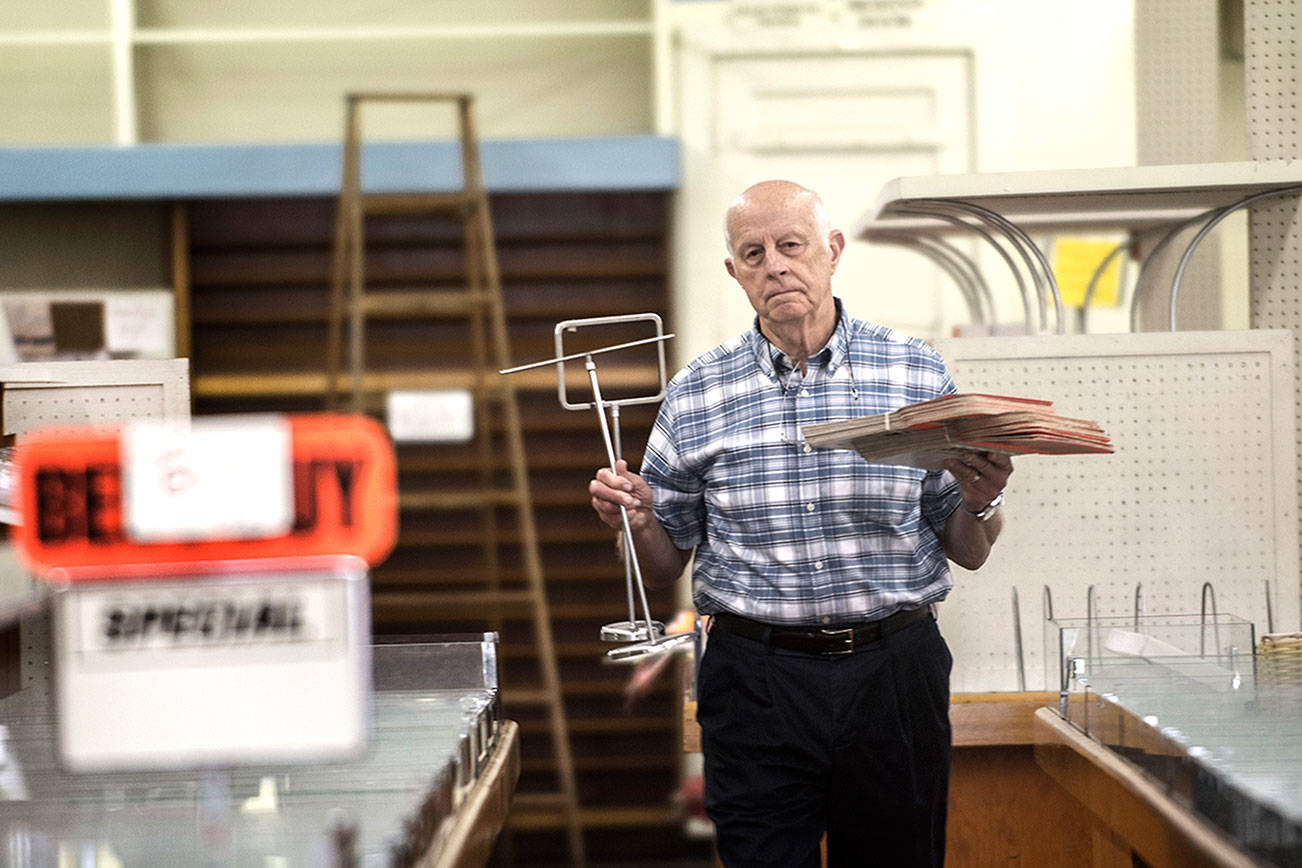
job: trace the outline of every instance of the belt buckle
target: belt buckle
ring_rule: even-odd
[[[831,639],[839,639],[844,641],[844,647],[842,648],[821,651],[820,653],[826,656],[842,656],[854,653],[854,628],[845,628],[836,630],[820,629],[819,634]]]

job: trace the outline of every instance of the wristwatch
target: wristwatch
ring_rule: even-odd
[[[966,510],[978,521],[985,522],[994,516],[1004,501],[1004,493],[1001,491],[989,504],[979,511]]]

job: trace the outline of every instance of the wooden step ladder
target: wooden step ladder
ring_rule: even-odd
[[[503,613],[527,611],[531,618],[540,670],[540,689],[508,689],[509,702],[536,704],[545,709],[555,761],[557,793],[519,794],[514,805],[560,814],[572,864],[583,866],[585,857],[575,774],[530,492],[517,397],[511,378],[496,373],[512,365],[488,194],[484,186],[471,95],[458,93],[358,93],[347,95],[343,178],[336,225],[327,357],[327,407],[335,410],[346,392],[353,412],[371,410],[386,378],[366,366],[367,319],[419,317],[466,323],[471,342],[475,448],[480,469],[478,485],[465,489],[399,493],[400,508],[411,510],[478,511],[485,589],[458,593],[429,591],[432,600],[456,608],[468,600],[482,607],[492,629],[500,629]],[[455,108],[459,130],[463,188],[449,193],[367,194],[361,188],[362,110],[366,103],[445,104]],[[379,215],[442,217],[461,223],[466,281],[463,289],[407,288],[382,291],[366,286],[366,218]],[[515,510],[525,583],[523,589],[503,589],[499,552],[498,507]],[[493,430],[504,436],[510,476],[503,481],[495,471]],[[343,383],[344,322],[347,326],[347,383]]]

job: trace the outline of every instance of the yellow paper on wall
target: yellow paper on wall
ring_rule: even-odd
[[[1063,305],[1069,307],[1082,307],[1089,281],[1100,264],[1116,247],[1117,241],[1094,238],[1070,237],[1058,237],[1053,244],[1053,267]],[[1120,276],[1121,264],[1124,254],[1117,254],[1109,263],[1097,281],[1091,301],[1091,307],[1114,306],[1120,304]]]

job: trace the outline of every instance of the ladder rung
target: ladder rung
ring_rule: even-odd
[[[420,606],[431,609],[454,608],[472,608],[485,609],[495,605],[528,606],[539,603],[537,596],[531,591],[476,590],[472,591],[440,591],[426,592],[421,595]],[[386,602],[382,594],[377,594],[376,604],[381,605]]]
[[[505,689],[502,695],[502,699],[505,704],[534,705],[548,705],[555,701],[559,701],[559,697],[543,688],[522,688],[520,689]]]
[[[399,493],[399,504],[400,508],[419,509],[445,509],[449,510],[464,509],[493,505],[506,505],[521,504],[526,502],[523,492],[515,489],[487,489],[481,490],[422,492]]]
[[[467,291],[442,291],[367,291],[362,297],[363,312],[371,316],[388,315],[392,316],[469,314],[485,308],[492,301],[488,293]]]
[[[569,798],[564,793],[540,792],[530,792],[524,793],[516,792],[512,800],[513,807],[519,807],[529,809],[560,809],[569,805]]]
[[[405,193],[367,194],[360,197],[361,206],[364,214],[405,215],[445,213],[469,213],[482,197],[483,193],[464,191],[453,193]]]

